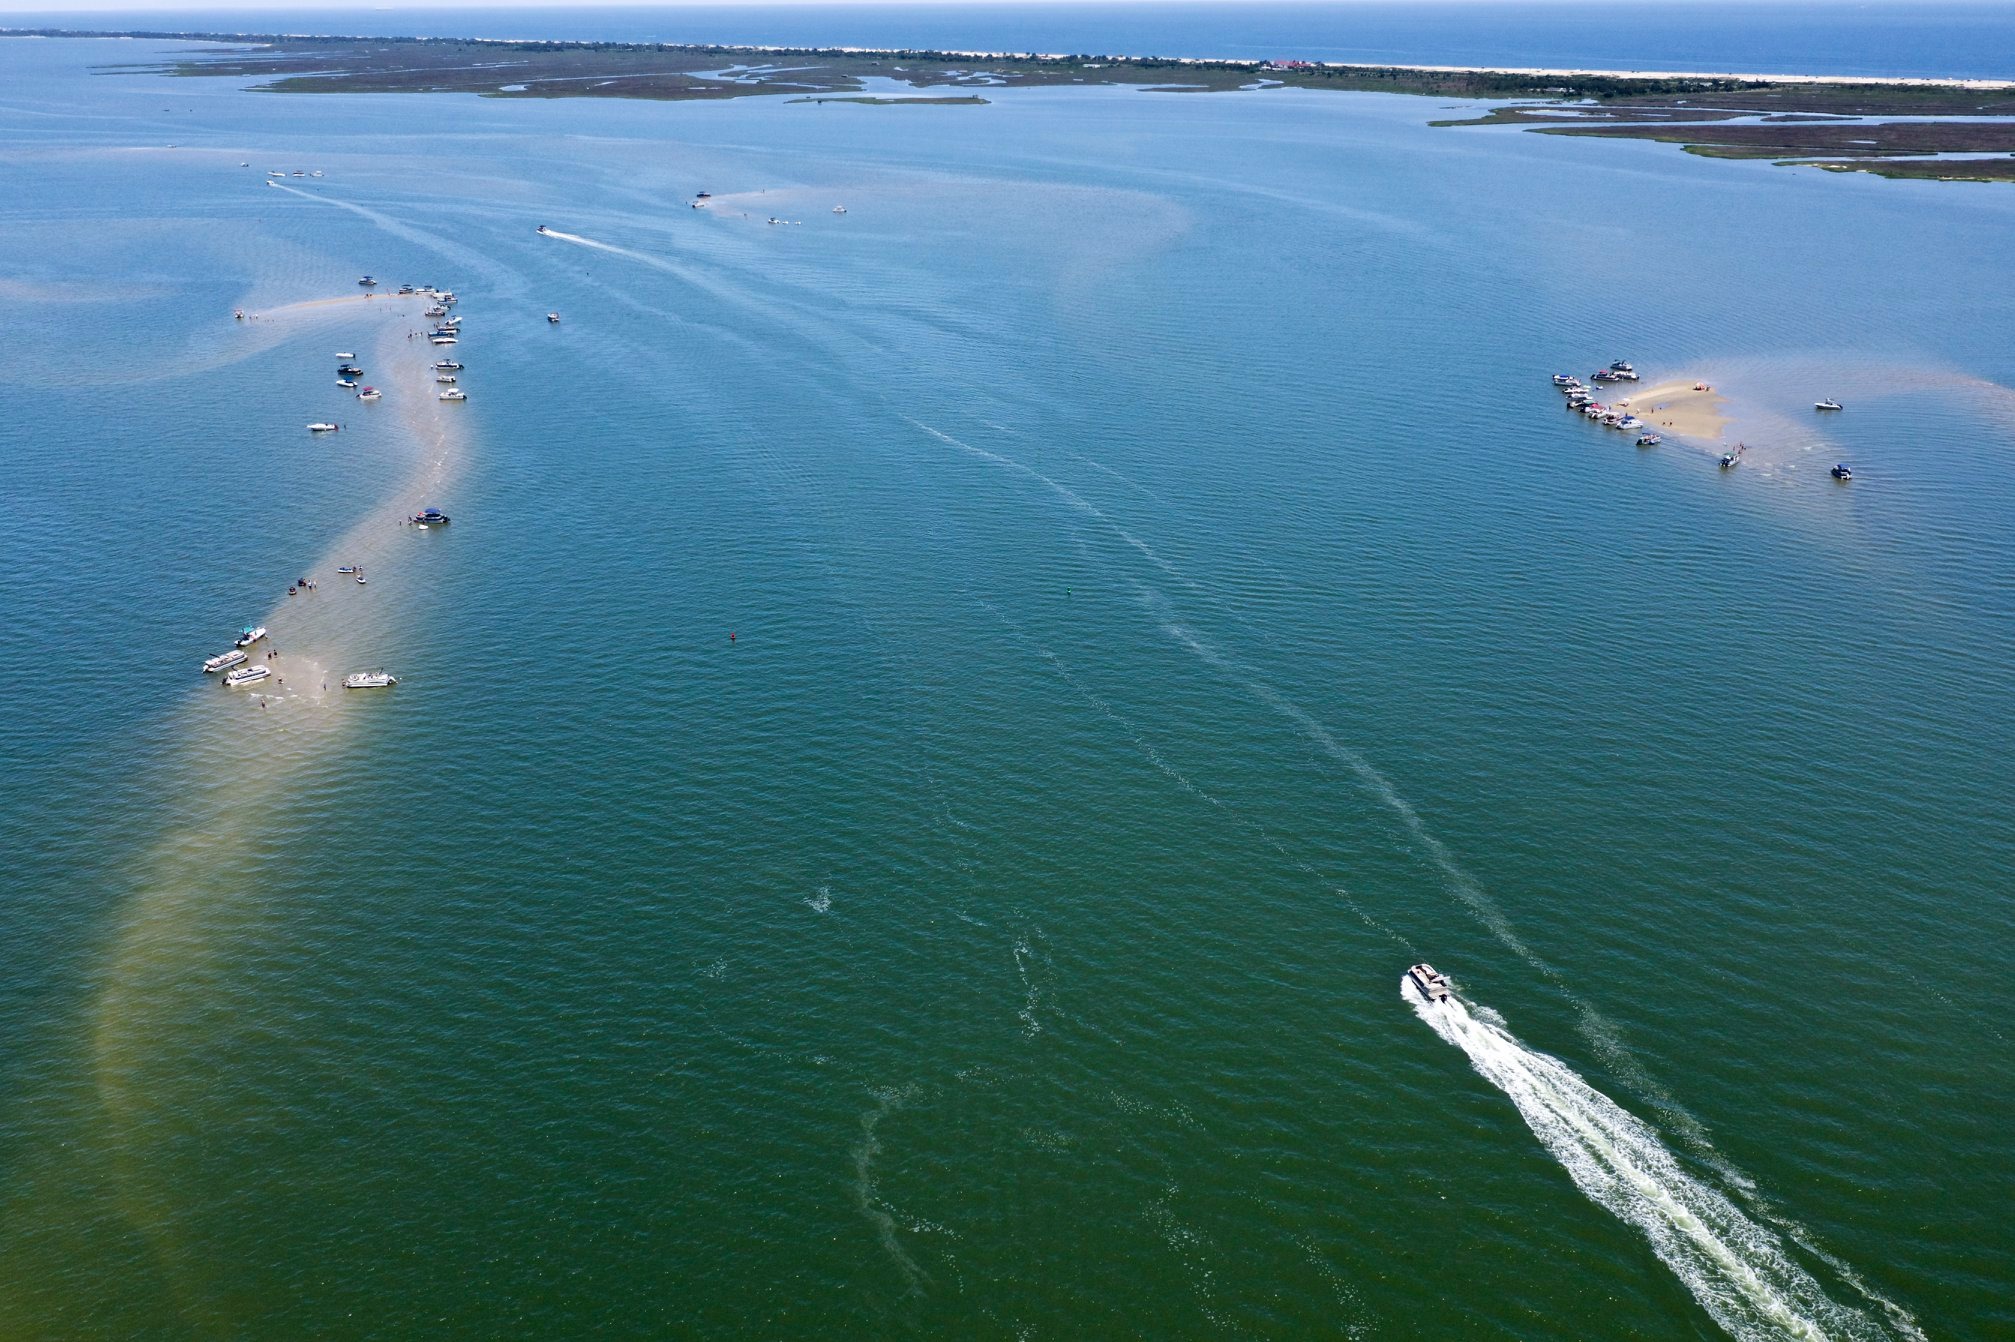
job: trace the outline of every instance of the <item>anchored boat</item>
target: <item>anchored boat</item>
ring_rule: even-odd
[[[267,637],[269,631],[263,626],[245,626],[235,641],[235,647],[242,649],[250,646],[258,641]]]
[[[1834,479],[1842,481],[1851,481],[1854,476],[1851,467],[1845,463],[1838,463],[1831,468],[1829,473]]]
[[[203,672],[207,674],[223,671],[243,663],[247,660],[247,654],[238,648],[208,659],[202,665]]]
[[[265,679],[273,674],[269,668],[263,665],[254,665],[239,668],[228,672],[224,678],[223,684],[227,687],[233,688]]]
[[[1844,408],[1838,401],[1831,398],[1816,401],[1814,407],[1816,411],[1839,411]]]
[[[344,688],[350,689],[386,688],[398,684],[398,678],[384,671],[366,673],[353,673],[346,676],[343,682]]]

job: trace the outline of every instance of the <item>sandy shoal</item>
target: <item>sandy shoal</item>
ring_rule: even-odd
[[[1628,394],[1605,402],[1613,407],[1626,409],[1656,429],[1683,437],[1710,440],[1720,440],[1729,421],[1724,398],[1709,385],[1690,381],[1671,381],[1640,390],[1633,388]]]

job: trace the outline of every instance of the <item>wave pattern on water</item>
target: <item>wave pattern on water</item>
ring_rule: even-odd
[[[1730,1199],[1688,1173],[1650,1127],[1588,1084],[1559,1060],[1527,1048],[1500,1023],[1454,999],[1433,1005],[1402,979],[1402,996],[1439,1037],[1463,1050],[1477,1072],[1506,1094],[1530,1129],[1589,1199],[1645,1234],[1654,1251],[1716,1322],[1741,1342],[1816,1341],[1829,1338],[1880,1339],[1892,1336],[1876,1319],[1831,1300],[1819,1282],[1793,1260],[1774,1232],[1747,1217]]]

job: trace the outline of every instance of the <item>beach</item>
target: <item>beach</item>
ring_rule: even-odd
[[[1608,403],[1617,408],[1629,410],[1657,430],[1680,437],[1708,442],[1719,442],[1729,421],[1725,398],[1706,383],[1682,379],[1664,382],[1642,389],[1631,384],[1627,395],[1617,395],[1619,388],[1608,393],[1613,398]]]

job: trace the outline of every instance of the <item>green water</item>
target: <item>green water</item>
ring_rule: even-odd
[[[1662,147],[1430,129],[1431,100],[1056,90],[966,107],[485,103],[471,98],[289,98],[89,69],[149,44],[0,43],[0,284],[15,337],[0,373],[0,844],[10,856],[0,994],[0,1330],[10,1337],[1259,1336],[1788,1337],[1997,1337],[2015,1328],[2009,1300],[2011,733],[2014,192],[1707,162]],[[1726,390],[1750,459],[1722,473],[1705,446],[1645,450],[1561,412],[1546,375],[1618,358]],[[457,290],[466,406],[440,406],[396,300],[230,319],[348,293],[361,272]],[[391,693],[224,692],[195,668],[248,619],[270,624],[288,667],[396,671]],[[1422,958],[1453,974],[1476,1016],[1443,1034],[1399,997],[1400,972]],[[333,385],[333,351],[358,351],[388,399],[363,407]],[[424,503],[456,519],[422,534],[396,520]]]

